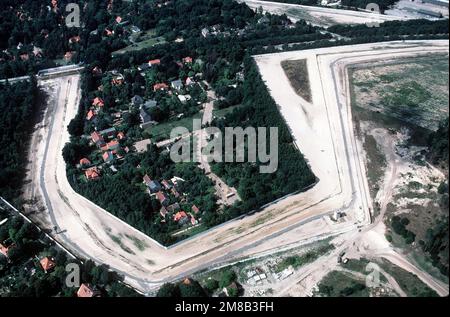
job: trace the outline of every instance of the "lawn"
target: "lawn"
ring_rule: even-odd
[[[331,271],[322,279],[318,285],[318,295],[325,297],[367,297],[370,295],[369,290],[366,286],[364,282],[357,279],[344,272],[336,271]]]
[[[150,134],[153,141],[157,142],[161,140],[170,139],[170,134],[173,129],[177,127],[182,127],[187,128],[191,133],[193,129],[193,119],[202,119],[202,113],[199,112],[193,116],[184,118],[177,120],[172,120],[150,127],[145,131]]]
[[[131,35],[135,38],[135,42],[131,44],[126,47],[116,51],[112,53],[112,56],[118,55],[133,51],[138,51],[145,48],[151,47],[155,45],[162,44],[166,43],[165,38],[161,36],[157,37],[154,30],[149,30],[136,35]]]
[[[308,102],[312,102],[311,91],[308,71],[306,58],[301,60],[290,60],[282,61],[281,65],[287,76],[292,86],[297,94]]]

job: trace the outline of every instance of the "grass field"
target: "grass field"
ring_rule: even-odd
[[[136,51],[146,48],[151,47],[155,45],[162,44],[166,42],[164,38],[156,36],[155,31],[153,30],[147,30],[149,31],[142,32],[137,36],[135,36],[135,41],[131,44],[126,47],[116,51],[112,53],[112,56],[123,54],[127,52]]]
[[[379,262],[380,267],[389,274],[393,276],[396,280],[401,288],[406,293],[408,297],[435,297],[439,295],[435,291],[431,289],[424,283],[415,275],[402,269],[388,261],[383,259],[383,260]]]
[[[370,294],[370,292],[363,281],[361,281],[346,273],[338,271],[332,271],[325,276],[318,285],[318,295],[326,297],[368,297]]]
[[[145,130],[151,135],[152,140],[157,142],[161,140],[170,139],[170,133],[173,128],[179,127],[183,127],[187,128],[191,133],[193,129],[193,119],[202,119],[202,113],[199,112],[193,116],[184,118],[177,120],[171,120],[151,127]]]
[[[393,63],[381,64],[373,66],[359,66],[351,70],[350,76],[354,92],[353,97],[353,105],[377,113],[385,114],[398,120],[430,130],[436,130],[440,121],[448,115],[449,97],[448,91],[449,87],[448,77],[449,71],[449,62],[446,56],[438,55],[412,58]]]
[[[306,58],[301,60],[290,60],[282,61],[281,65],[287,76],[292,86],[297,94],[308,102],[312,102],[311,91],[308,72]]]

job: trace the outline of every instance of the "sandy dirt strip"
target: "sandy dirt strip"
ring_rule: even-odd
[[[364,167],[359,147],[354,137],[351,116],[345,100],[345,82],[335,70],[335,66],[344,55],[356,61],[372,55],[383,54],[387,56],[398,54],[408,55],[449,49],[446,41],[382,43],[340,47],[257,56],[255,57],[263,77],[288,124],[292,131],[296,143],[307,159],[319,181],[315,186],[305,192],[287,197],[269,205],[259,213],[226,223],[169,248],[165,248],[73,191],[68,182],[61,152],[69,137],[66,127],[78,110],[79,76],[71,76],[40,83],[42,87],[54,86],[50,96],[48,112],[42,125],[40,142],[35,142],[31,152],[38,168],[34,169],[35,174],[30,185],[36,189],[30,191],[41,197],[47,211],[35,215],[41,219],[45,214],[50,227],[58,226],[56,238],[79,255],[110,265],[113,269],[123,274],[129,284],[144,292],[153,290],[164,282],[174,280],[202,269],[206,269],[243,258],[265,254],[341,233],[352,232],[370,223],[371,202],[369,198]],[[295,94],[281,68],[280,60],[307,58],[314,104],[308,104]],[[340,224],[331,223],[324,218],[335,210],[346,211],[348,221]],[[145,246],[144,250],[140,249],[133,243],[133,239],[140,239]]]
[[[285,14],[294,21],[298,21],[300,19],[304,20],[314,25],[327,27],[328,26],[339,24],[354,24],[377,23],[381,23],[386,21],[403,20],[409,19],[402,16],[386,15],[367,12],[328,8],[326,7],[317,7],[275,2],[254,0],[238,0],[241,2],[245,2],[250,8],[255,9],[262,7],[263,11],[281,15]]]

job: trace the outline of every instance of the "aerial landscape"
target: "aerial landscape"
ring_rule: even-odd
[[[0,154],[0,297],[56,297],[225,298],[229,300],[309,297],[447,297],[449,293],[449,188],[448,179],[449,75],[449,0],[17,0],[0,1],[0,123],[2,130]],[[196,310],[183,302],[171,311]],[[229,311],[252,309],[234,305]]]

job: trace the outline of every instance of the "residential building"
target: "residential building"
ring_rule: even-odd
[[[162,218],[166,218],[165,217],[168,212],[168,209],[167,211],[166,207],[163,206],[160,210],[160,214]]]
[[[86,166],[91,165],[91,164],[90,160],[86,158],[82,158],[80,161],[80,165],[82,166]]]
[[[195,212],[193,213],[198,214],[200,212],[199,208],[195,205],[194,204],[191,208],[192,212]]]
[[[160,59],[153,59],[155,60],[150,60],[148,63],[149,66],[152,67],[158,65],[160,65],[161,62]]]
[[[91,138],[94,143],[99,147],[103,147],[105,144],[105,143],[104,139],[102,135],[96,131],[95,130],[92,134],[91,132]]]
[[[126,137],[125,133],[121,131],[121,132],[118,133],[117,136],[119,139],[120,140],[122,140],[126,138]]]
[[[110,138],[115,137],[116,133],[116,129],[113,127],[110,128],[102,130],[99,132],[102,137],[105,137]]]
[[[107,148],[108,150],[113,151],[119,149],[120,145],[118,141],[117,140],[113,140],[107,143]]]
[[[187,86],[191,86],[191,85],[195,84],[195,82],[191,77],[187,77],[185,81],[185,85]]]
[[[8,253],[14,246],[14,244],[7,246],[6,246],[1,243],[0,244],[0,253],[4,255],[4,256],[8,258]]]
[[[149,110],[153,108],[157,107],[157,101],[155,100],[148,100],[144,103],[143,107],[144,109]]]
[[[52,259],[48,257],[45,257],[40,260],[40,262],[41,266],[46,273],[52,270],[56,265],[56,264]]]
[[[174,213],[173,220],[176,222],[180,222],[183,218],[187,218],[188,217],[186,213],[184,211],[180,211],[175,214]]]
[[[98,107],[102,107],[104,106],[104,102],[102,98],[97,97],[93,99],[92,104],[93,106]]]
[[[150,115],[142,108],[141,108],[140,112],[140,116],[141,122],[140,127],[143,129],[145,129],[151,126],[156,123],[152,120],[152,119]]]
[[[160,183],[157,181],[150,181],[148,185],[146,186],[148,186],[151,193],[155,193],[159,192],[162,188]]]
[[[108,163],[112,161],[113,161],[114,157],[112,152],[111,151],[107,151],[103,153],[102,157],[104,161],[104,162]]]
[[[85,175],[87,180],[94,180],[99,178],[100,177],[100,173],[97,167],[94,167],[90,168],[85,171]]]
[[[153,90],[154,92],[159,91],[166,90],[170,87],[165,83],[158,83],[153,86]]]
[[[143,183],[147,186],[149,186],[150,182],[152,181],[150,177],[146,174],[147,175],[144,175],[143,179]]]
[[[171,87],[174,89],[179,91],[183,89],[183,84],[181,80],[179,79],[171,82]]]
[[[144,101],[142,97],[138,95],[136,95],[132,97],[131,102],[134,106],[138,106],[142,105]]]
[[[88,121],[92,120],[95,116],[95,112],[93,110],[89,110],[89,112],[87,114],[86,118]]]
[[[139,65],[138,68],[139,71],[144,71],[150,68],[150,67],[149,63],[146,63]]]
[[[159,191],[156,194],[156,198],[158,199],[161,204],[161,205],[166,206],[169,202],[169,200],[163,192]]]
[[[169,190],[173,187],[172,186],[167,180],[162,180],[161,183],[164,187],[165,189]]]
[[[188,57],[190,56],[186,57],[185,57],[182,59],[183,63],[188,64],[192,63],[193,61],[192,57]]]
[[[99,297],[101,293],[89,284],[83,283],[80,287],[77,292],[77,297]]]

